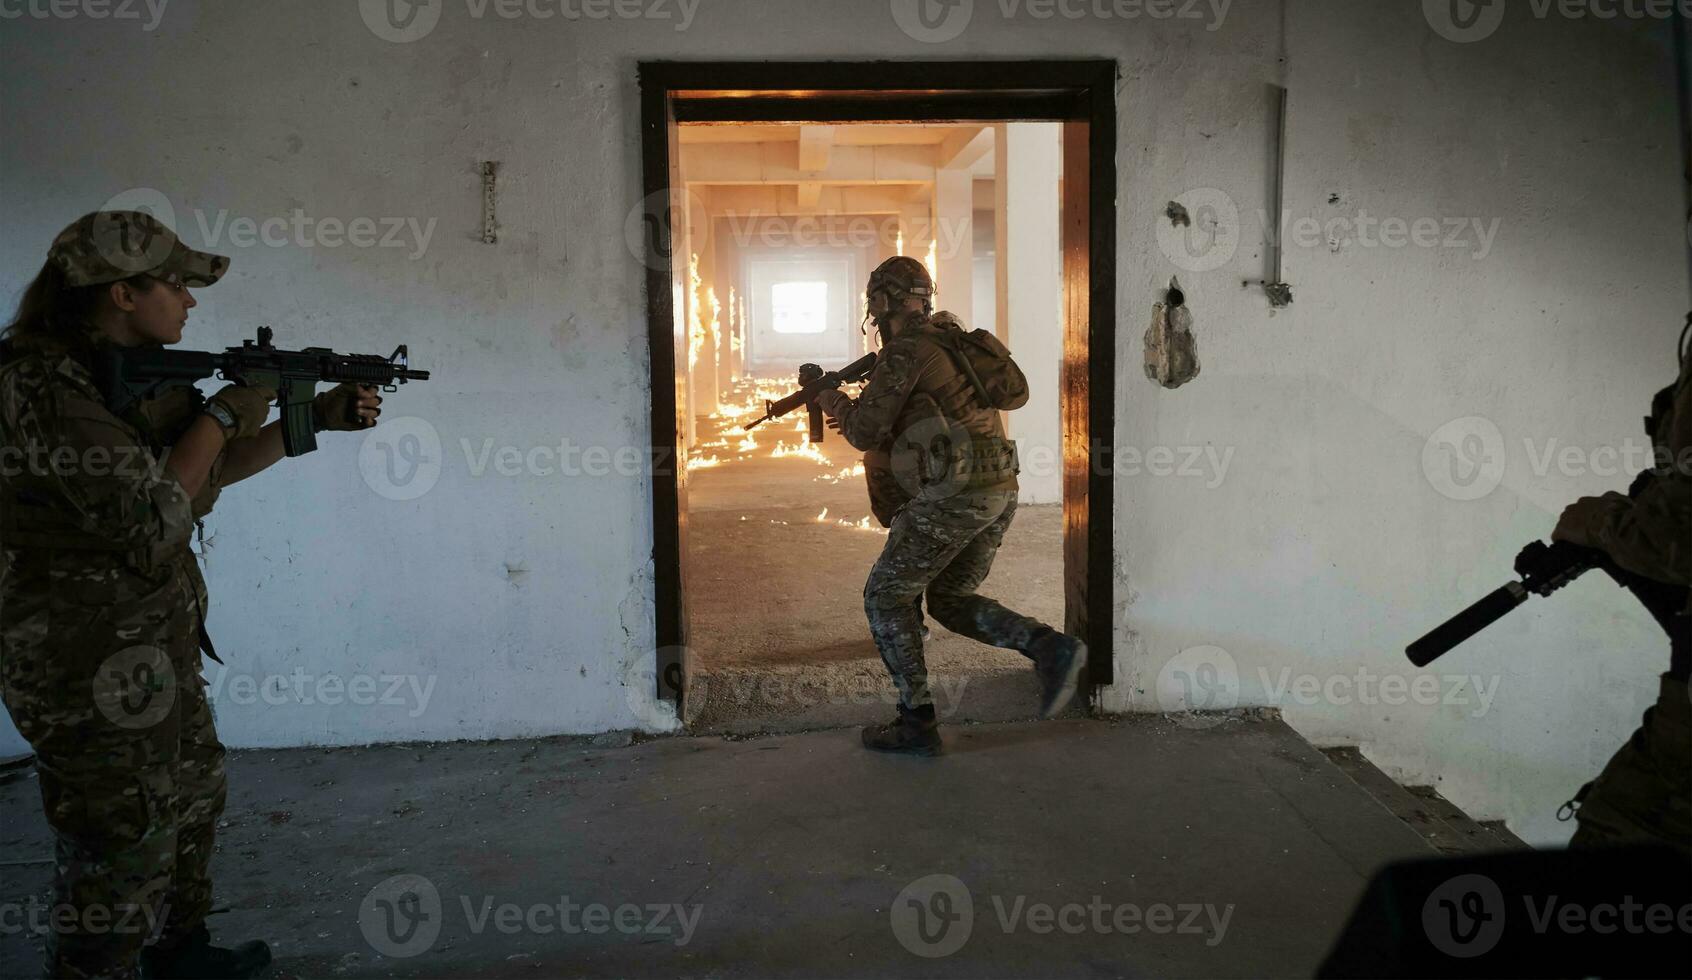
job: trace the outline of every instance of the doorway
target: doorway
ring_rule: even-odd
[[[961,63],[644,63],[640,65],[649,337],[651,347],[653,496],[657,694],[686,718],[697,665],[689,650],[688,473],[708,460],[698,447],[701,406],[715,401],[721,389],[695,391],[691,379],[702,341],[697,306],[688,292],[698,278],[698,259],[687,249],[686,230],[702,210],[680,178],[679,126],[698,123],[814,127],[871,123],[944,126],[1034,122],[1058,123],[1063,191],[1057,227],[1062,338],[1057,376],[1059,429],[1055,477],[1061,493],[1063,627],[1087,640],[1090,652],[1083,703],[1092,701],[1092,689],[1111,682],[1112,502],[1109,455],[1114,433],[1115,66],[1111,61]],[[751,317],[741,295],[727,303],[728,317],[740,319],[739,358],[758,343],[779,362],[783,345],[835,329],[831,317],[808,317],[807,312],[840,273],[834,256],[787,257],[793,267],[768,269],[765,277],[783,290],[759,289],[769,307]],[[780,588],[747,568],[744,589]],[[733,594],[692,597],[732,602]],[[799,188],[815,196],[828,190]]]

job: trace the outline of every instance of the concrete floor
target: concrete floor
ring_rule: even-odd
[[[689,701],[689,722],[696,731],[791,731],[891,717],[896,696],[867,630],[862,603],[862,585],[887,536],[870,515],[863,475],[844,475],[862,456],[832,430],[818,448],[826,461],[803,456],[770,457],[779,441],[792,448],[803,443],[803,411],[752,430],[757,449],[740,451],[741,424],[757,415],[698,420],[703,455],[717,457],[721,465],[693,470],[689,477],[686,594],[696,674]],[[954,634],[930,620],[925,652],[942,716],[955,721],[1032,718],[1038,690],[1027,660],[1017,652],[993,648]],[[1060,628],[1063,616],[1060,506],[1021,506],[982,592]]]
[[[1388,860],[1431,853],[1421,838],[1279,721],[1230,720],[1206,729],[1150,717],[949,727],[948,755],[928,760],[865,753],[850,729],[751,739],[684,737],[617,745],[614,738],[231,753],[231,798],[214,863],[218,904],[214,936],[269,938],[281,977],[835,977],[1308,976],[1320,961],[1372,870]],[[33,774],[0,785],[1,904],[14,909],[48,887],[50,845]],[[407,945],[377,951],[388,939],[379,905],[397,875],[439,898]],[[30,976],[37,969],[38,943],[9,929],[0,934],[0,976]],[[639,910],[569,915],[601,931],[561,932],[550,909],[566,898],[577,905]],[[680,904],[692,922],[684,945],[674,914],[647,910]],[[1050,928],[1045,905],[1078,934]]]

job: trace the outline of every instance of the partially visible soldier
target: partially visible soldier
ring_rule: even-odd
[[[877,517],[888,511],[892,524],[886,545],[864,587],[865,609],[874,641],[901,697],[896,721],[862,730],[866,748],[933,755],[942,745],[923,656],[919,600],[926,589],[929,613],[950,630],[987,644],[1018,650],[1031,659],[1044,685],[1040,716],[1053,717],[1073,698],[1087,650],[1079,640],[976,594],[1015,515],[1018,491],[1015,447],[1005,435],[999,410],[1026,402],[1026,392],[997,406],[965,353],[962,326],[952,314],[932,312],[933,283],[924,266],[912,257],[896,256],[874,270],[866,288],[867,310],[882,333],[884,350],[857,401],[837,390],[821,392],[816,401],[851,445],[866,452],[865,464]]]
[[[1691,314],[1680,341],[1678,381],[1655,396],[1647,426],[1656,450],[1656,466],[1633,497],[1614,492],[1578,500],[1563,511],[1552,539],[1602,550],[1619,569],[1646,579],[1633,588],[1658,611],[1671,636],[1671,669],[1660,678],[1659,696],[1628,743],[1618,751],[1594,781],[1585,785],[1572,803],[1578,825],[1571,847],[1656,840],[1692,850],[1692,705],[1687,684],[1692,673],[1692,493],[1692,352],[1687,343],[1692,321]]]
[[[194,390],[177,388],[118,417],[107,410],[94,381],[93,368],[103,349],[178,343],[194,300],[189,288],[213,285],[227,269],[228,258],[187,249],[165,225],[142,212],[98,212],[79,219],[58,236],[0,340],[0,697],[34,752],[45,813],[56,839],[55,912],[47,938],[46,969],[59,977],[223,977],[255,977],[271,960],[267,945],[256,940],[231,949],[213,946],[204,921],[213,901],[209,866],[226,792],[223,747],[216,736],[200,670],[200,650],[214,656],[203,625],[209,596],[188,541],[197,521],[211,509],[222,489],[272,465],[284,455],[280,422],[265,426],[274,390],[230,384],[207,401]],[[372,390],[345,385],[319,395],[313,407],[317,429],[359,429],[375,424],[381,398]]]

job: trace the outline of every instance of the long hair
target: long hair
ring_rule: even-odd
[[[13,316],[0,331],[0,339],[48,339],[68,343],[87,339],[92,330],[92,321],[110,284],[74,287],[67,284],[63,270],[56,264],[49,260],[25,289]],[[135,288],[146,290],[145,275],[130,279]]]

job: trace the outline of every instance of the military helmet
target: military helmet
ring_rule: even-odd
[[[931,307],[934,285],[931,276],[922,262],[907,256],[894,256],[881,264],[871,273],[866,290],[866,295],[885,289],[896,302],[902,302],[906,296],[917,296],[923,299],[925,308]]]

